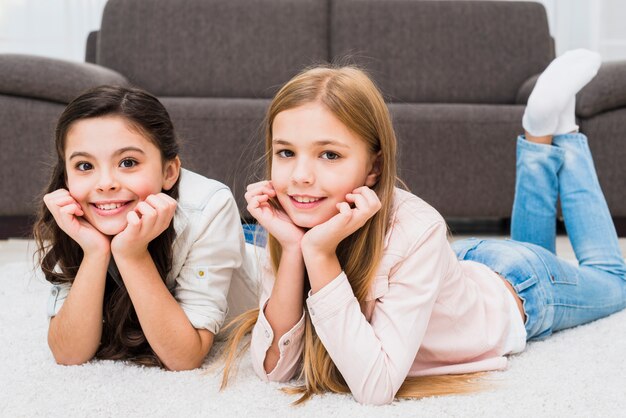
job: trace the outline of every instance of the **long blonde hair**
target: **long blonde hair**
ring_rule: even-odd
[[[399,181],[396,176],[396,139],[389,112],[381,93],[365,72],[352,66],[339,67],[317,67],[306,70],[297,75],[281,88],[270,104],[265,121],[266,175],[270,178],[272,159],[272,125],[275,118],[280,112],[315,102],[320,103],[367,144],[370,152],[374,154],[380,153],[376,163],[379,173],[377,182],[372,188],[377,194],[382,205],[380,210],[359,229],[340,243],[337,249],[337,256],[359,303],[363,306],[370,289],[384,251],[384,238],[389,228],[392,211],[394,188]],[[305,316],[304,349],[301,374],[303,385],[285,389],[289,393],[302,395],[295,403],[304,402],[314,394],[326,392],[350,393],[349,388],[318,337],[307,312]],[[467,376],[408,378],[396,396],[419,397],[441,394],[468,392],[464,388]],[[253,329],[260,310],[254,309],[235,318],[224,330],[230,332],[224,354],[225,366],[221,388],[226,387],[233,362],[247,346],[238,349],[241,339]],[[277,271],[281,253],[281,246],[271,234],[268,239],[268,250],[273,271]],[[460,381],[451,392],[449,384],[450,380]]]

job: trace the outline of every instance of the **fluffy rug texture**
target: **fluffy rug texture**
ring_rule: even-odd
[[[81,366],[64,367],[55,363],[46,343],[48,321],[45,312],[49,286],[23,257],[0,265],[0,417],[34,416],[61,417],[89,416],[212,417],[220,416],[255,417],[275,416],[348,417],[413,416],[430,417],[544,417],[626,417],[626,311],[581,327],[557,333],[546,341],[530,343],[524,353],[510,357],[508,370],[491,373],[487,377],[494,387],[478,394],[398,401],[381,407],[359,405],[350,395],[330,394],[316,397],[302,406],[294,407],[290,405],[295,398],[280,391],[281,385],[264,383],[253,372],[248,358],[245,354],[236,377],[225,391],[219,392],[220,372],[211,369],[218,365],[214,354],[209,357],[202,369],[188,372],[170,372],[110,361],[94,361]]]

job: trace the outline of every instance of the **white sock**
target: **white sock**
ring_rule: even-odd
[[[575,122],[575,94],[595,76],[601,63],[601,58],[599,54],[585,49],[578,49],[567,52],[553,60],[539,77],[529,99],[522,121],[523,126],[526,131],[535,136],[556,135],[576,131],[578,127]]]
[[[578,132],[578,125],[576,124],[575,109],[575,97],[574,95],[565,106],[559,115],[558,123],[553,135],[557,135],[562,134],[573,132]]]

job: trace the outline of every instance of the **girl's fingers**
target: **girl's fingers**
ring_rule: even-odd
[[[157,212],[155,208],[154,208],[146,202],[143,201],[138,203],[133,212],[141,219],[141,226],[147,229],[151,229],[154,225],[156,221],[157,217]]]
[[[158,211],[162,211],[167,209],[167,203],[157,195],[150,195],[148,196],[147,196],[144,202],[148,203],[148,204],[158,212]]]
[[[356,202],[357,197],[363,198],[365,202],[364,204],[362,199],[357,206],[364,208],[366,204],[369,207],[375,212],[379,210],[381,206],[378,196],[375,191],[366,186],[362,186],[354,190],[352,194],[348,194],[351,200]]]
[[[58,189],[54,191],[45,195],[44,197],[44,201],[47,202],[50,200],[52,200],[65,195],[69,196],[69,191],[65,189]]]
[[[337,208],[340,213],[340,214],[347,215],[351,214],[352,209],[351,209],[350,205],[346,202],[341,202],[337,204]]]
[[[82,211],[78,205],[76,204],[69,204],[59,208],[59,213],[67,215],[70,215],[81,216],[76,214],[78,213],[82,213]]]
[[[355,207],[353,210],[354,211],[355,219],[364,221],[370,218],[375,212],[366,198],[360,194],[348,194],[345,199],[354,203]]]
[[[70,207],[73,208],[70,212],[66,211],[62,212],[65,213],[70,213],[76,216],[82,216],[84,215],[84,211],[82,209],[80,205],[71,198],[69,200],[61,202],[55,202],[56,205],[59,209],[60,212],[62,209]]]
[[[377,195],[375,191],[370,188],[366,186],[362,186],[360,187],[355,189],[352,193],[357,194],[359,194],[363,196],[370,201],[375,200],[379,200]]]
[[[60,189],[44,196],[44,202],[49,210],[53,211],[57,207],[62,207],[67,205],[74,204],[80,208],[80,206],[76,200],[71,196],[67,190],[64,189]],[[80,211],[82,213],[82,207]]]
[[[154,220],[149,226],[154,229],[159,233],[166,229],[170,223],[174,215],[177,203],[173,198],[163,193],[161,193],[154,195],[149,195],[145,201],[156,211]]]
[[[136,206],[134,210],[139,216],[140,214],[142,219],[148,217],[155,217],[157,213],[156,209],[146,202],[144,201],[140,201]]]
[[[139,229],[141,224],[141,220],[138,215],[135,211],[132,211],[127,214],[127,221],[128,225],[127,228],[130,228],[134,230],[138,230]]]
[[[255,183],[249,184],[246,188],[247,191],[250,191],[257,188],[266,186],[271,183],[270,182],[266,180],[262,181],[260,181]]]
[[[244,196],[247,201],[255,196],[265,194],[271,197],[275,197],[276,193],[273,189],[266,187],[259,187],[261,188],[257,188],[247,191]]]
[[[55,219],[60,215],[66,217],[81,216],[84,214],[81,207],[66,189],[58,189],[45,195],[43,199],[44,203]]]
[[[67,195],[63,195],[53,198],[51,202],[56,205],[58,206],[62,206],[73,203],[77,203],[76,202],[68,193]]]
[[[369,203],[365,197],[360,194],[352,194],[353,201],[355,205],[357,210],[363,211],[367,211],[369,207]]]
[[[259,210],[263,207],[267,207],[271,206],[267,203],[270,200],[269,196],[265,195],[258,195],[260,196],[255,196],[248,201],[248,205],[247,208],[250,213],[254,215],[255,214],[251,213]]]
[[[262,195],[266,195],[270,197],[274,197],[276,194],[275,189],[264,186],[261,186],[263,187],[259,187],[250,189],[245,193],[244,198],[248,201],[249,201],[256,196]]]
[[[158,215],[163,215],[164,221],[166,217],[168,222],[169,222],[175,211],[177,205],[177,201],[164,193],[160,193],[156,195],[149,195],[145,201],[149,204],[156,210]]]

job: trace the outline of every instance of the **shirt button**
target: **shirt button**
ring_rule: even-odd
[[[315,312],[313,308],[310,308],[309,311],[312,316],[316,315],[315,314]]]
[[[265,337],[268,338],[270,337],[270,335],[268,331],[266,329],[265,332]]]
[[[52,293],[53,296],[55,296],[59,293],[58,292],[57,288],[53,288]]]
[[[290,344],[290,340],[286,339],[288,340],[285,340],[283,344],[286,346]]]

